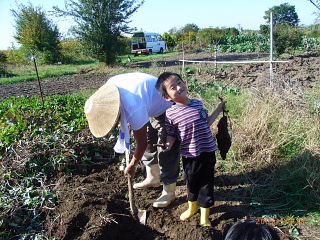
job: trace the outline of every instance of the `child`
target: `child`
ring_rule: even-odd
[[[169,151],[178,137],[180,141],[180,151],[182,158],[184,170],[187,176],[188,202],[188,208],[180,217],[181,220],[185,220],[193,216],[198,210],[198,204],[201,212],[200,220],[200,225],[205,226],[211,226],[209,219],[210,207],[214,204],[213,193],[214,168],[216,160],[215,153],[217,146],[211,132],[210,127],[215,120],[225,107],[225,102],[221,102],[213,113],[209,117],[207,110],[203,108],[202,102],[196,99],[190,99],[188,96],[188,90],[186,85],[178,73],[164,72],[159,77],[156,84],[156,87],[160,94],[168,101],[172,101],[176,103],[166,110],[166,122],[167,138],[164,151]]]
[[[276,231],[270,226],[268,225],[260,224],[256,224],[256,220],[249,220],[245,221],[241,220],[235,224],[229,229],[225,238],[225,240],[280,240],[280,238]]]

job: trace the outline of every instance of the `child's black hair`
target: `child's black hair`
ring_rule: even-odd
[[[249,220],[245,221],[241,220],[243,221],[238,222],[231,227],[227,233],[225,240],[280,240],[280,238],[277,233],[271,226],[263,224],[256,224],[255,220]]]
[[[155,86],[156,88],[159,92],[162,97],[168,96],[167,95],[167,93],[163,83],[165,83],[163,82],[169,78],[169,77],[174,76],[178,77],[181,81],[183,81],[181,76],[179,74],[171,72],[163,72],[158,78],[157,82]]]

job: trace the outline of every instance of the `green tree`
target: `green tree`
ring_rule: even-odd
[[[264,19],[266,19],[267,23],[270,23],[270,12],[274,13],[273,14],[273,24],[275,25],[278,23],[286,23],[292,26],[298,26],[299,20],[298,15],[295,10],[295,6],[292,6],[287,3],[285,3],[278,6],[275,6],[266,11],[265,14]]]
[[[175,44],[177,44],[181,42],[182,40],[183,35],[181,31],[181,29],[176,29],[178,28],[175,27],[171,28],[168,32],[171,36],[175,42]]]
[[[270,23],[270,12],[273,12],[273,34],[275,49],[276,54],[281,54],[287,51],[294,49],[300,45],[302,41],[302,30],[298,28],[299,19],[294,6],[289,5],[287,2],[278,6],[275,6],[266,11],[264,17],[267,21],[267,23]],[[270,25],[260,25],[260,33],[264,35],[269,35],[270,29]]]
[[[73,18],[77,24],[73,30],[74,34],[81,42],[88,55],[89,55],[108,65],[115,63],[116,57],[122,53],[122,49],[125,47],[121,35],[123,33],[128,33],[134,30],[128,26],[130,16],[142,5],[144,1],[130,0],[66,0],[65,5],[67,10],[62,10],[57,7],[53,7],[59,16],[69,16]]]
[[[265,36],[269,35],[270,31],[270,29],[269,25],[262,24],[261,26],[260,24],[260,29],[259,30],[260,34],[264,35]]]
[[[195,24],[194,23],[190,23],[188,24],[187,24],[183,27],[182,27],[180,31],[184,34],[188,34],[190,32],[197,32],[199,31],[199,27]]]
[[[27,51],[37,55],[41,57],[45,63],[51,63],[57,61],[60,55],[59,40],[60,35],[57,26],[52,23],[46,16],[45,12],[39,7],[34,7],[29,3],[28,7],[22,4],[18,5],[18,10],[11,10],[15,19],[15,27],[16,29],[15,38]]]
[[[194,43],[196,42],[197,32],[199,31],[199,27],[196,24],[190,23],[188,24],[187,24],[179,30],[177,34],[176,34],[180,41],[184,42],[185,43]]]

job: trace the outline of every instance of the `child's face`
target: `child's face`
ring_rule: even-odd
[[[173,75],[166,79],[163,83],[167,93],[167,96],[164,98],[169,101],[173,101],[179,104],[186,104],[188,101],[188,90],[187,85],[178,77]]]

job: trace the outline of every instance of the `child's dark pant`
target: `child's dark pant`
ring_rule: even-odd
[[[214,200],[213,196],[214,186],[214,168],[216,161],[215,152],[202,152],[198,157],[194,157],[190,158],[182,157],[183,167],[185,172],[187,176],[187,183],[188,195],[187,197],[188,201],[197,201],[199,206],[204,208],[208,208],[214,205]]]

